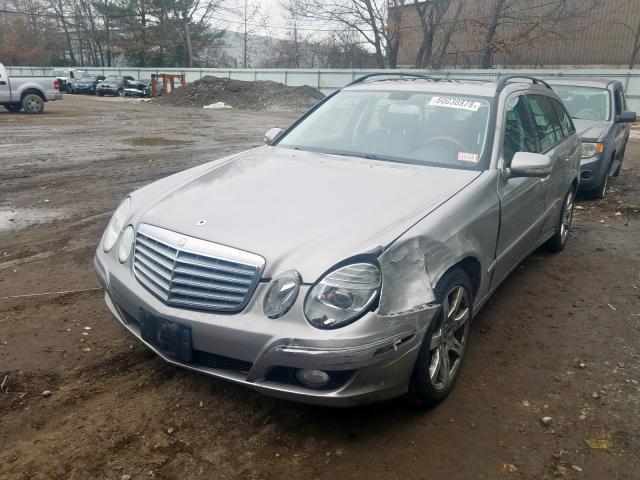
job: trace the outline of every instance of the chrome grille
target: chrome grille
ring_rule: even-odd
[[[168,305],[226,313],[236,313],[241,311],[248,303],[260,279],[264,265],[264,259],[257,255],[181,234],[146,224],[140,224],[136,235],[133,266],[135,275],[139,282]]]

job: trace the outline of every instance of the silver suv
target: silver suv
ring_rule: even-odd
[[[381,74],[363,77],[321,101],[285,131],[269,130],[266,145],[190,169],[151,184],[126,196],[113,215],[96,250],[95,266],[109,308],[124,328],[168,362],[244,385],[274,396],[318,404],[342,406],[378,401],[406,394],[419,405],[432,406],[449,394],[459,374],[470,333],[470,321],[509,273],[531,252],[545,242],[555,252],[563,249],[571,225],[574,196],[579,184],[580,145],[571,119],[552,88],[536,78],[508,77],[497,82],[435,79],[426,76]]]

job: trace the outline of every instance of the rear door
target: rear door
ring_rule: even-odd
[[[573,157],[573,143],[565,133],[552,103],[554,99],[545,95],[529,94],[527,98],[533,116],[539,144],[539,153],[548,155],[552,162],[552,171],[550,175],[539,180],[544,189],[544,218],[541,224],[540,237],[555,228],[562,203],[566,190],[566,178],[569,166]]]
[[[576,133],[575,127],[568,112],[560,100],[553,98],[548,98],[560,123],[564,139],[559,145],[560,154],[563,161],[563,169],[561,170],[562,178],[558,183],[559,189],[557,196],[562,202],[571,184],[576,177],[581,157],[581,145]],[[562,206],[560,202],[558,209]]]
[[[544,215],[546,188],[539,178],[509,178],[501,174],[498,181],[498,191],[501,207],[500,226],[491,285],[499,283],[519,262],[535,248],[540,235],[541,221]],[[537,152],[539,148],[534,124],[525,94],[517,93],[507,98],[502,140],[501,159],[503,171],[507,171],[515,154],[520,151],[529,152]]]

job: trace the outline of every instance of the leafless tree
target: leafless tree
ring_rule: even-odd
[[[237,0],[236,3],[227,8],[232,15],[237,18],[242,29],[243,43],[243,57],[242,62],[243,68],[249,67],[249,57],[250,41],[249,36],[257,31],[260,25],[265,23],[261,2],[253,0]]]
[[[626,29],[632,35],[633,43],[631,48],[629,60],[629,64],[628,68],[633,69],[637,63],[638,57],[640,53],[640,18],[637,24],[634,29],[634,27],[625,22],[619,23],[619,25]]]
[[[384,68],[387,64],[385,56],[389,43],[391,31],[395,33],[399,30],[393,26],[390,32],[387,28],[387,15],[389,4],[389,0],[305,0],[300,5],[302,14],[307,18],[318,20],[331,25],[341,25],[357,32],[374,51],[375,64],[379,68]]]
[[[597,0],[583,0],[578,2],[570,0],[542,1],[517,0],[494,0],[487,15],[479,15],[472,20],[483,39],[479,57],[479,67],[484,68],[492,68],[494,53],[502,51],[508,51],[515,46],[529,44],[542,37],[562,37],[569,33],[563,29],[566,21],[591,9],[601,1]]]
[[[436,35],[441,27],[444,19],[448,12],[453,0],[414,0],[413,2],[420,25],[422,36],[420,46],[417,53],[415,61],[415,68],[424,68],[428,66],[432,66],[434,54],[434,44],[436,40]],[[449,39],[453,29],[449,27]],[[446,44],[442,48],[444,53],[446,49]],[[460,9],[462,4],[458,2]]]

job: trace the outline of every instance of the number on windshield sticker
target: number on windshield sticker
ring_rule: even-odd
[[[468,110],[476,112],[482,104],[477,101],[470,100],[462,98],[451,97],[433,96],[429,103],[430,106],[435,106]]]

